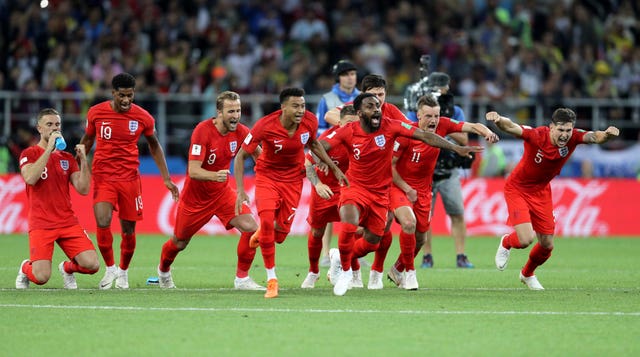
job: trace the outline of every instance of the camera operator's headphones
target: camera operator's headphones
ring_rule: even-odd
[[[450,77],[446,73],[440,72],[432,72],[428,77],[426,84],[426,86],[430,92],[437,93],[436,96],[441,108],[441,116],[443,116],[451,118],[454,114],[454,99],[453,95],[448,92],[448,90],[446,94],[442,94],[440,90],[444,87],[449,87],[450,81]]]
[[[332,68],[332,73],[334,76],[336,82],[340,81],[339,80],[339,76],[345,72],[353,70],[357,71],[357,67],[351,62],[347,60],[339,60]]]
[[[440,72],[431,72],[433,73],[429,74],[428,79],[426,84],[430,89],[437,90],[441,88],[442,87],[448,87],[450,83],[450,77],[446,73]]]

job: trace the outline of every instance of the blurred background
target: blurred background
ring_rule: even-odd
[[[579,128],[594,130],[614,125],[622,129],[621,137],[602,146],[579,148],[561,175],[573,177],[636,177],[640,168],[640,29],[640,4],[631,0],[495,0],[371,1],[345,0],[323,1],[281,0],[264,1],[250,0],[104,0],[0,0],[0,173],[15,172],[20,151],[37,140],[33,128],[36,113],[43,107],[55,107],[63,113],[64,134],[72,149],[83,134],[86,111],[91,105],[110,98],[110,79],[124,70],[137,77],[136,102],[154,115],[159,136],[167,154],[171,173],[184,173],[190,133],[197,122],[215,115],[215,96],[225,89],[242,93],[244,123],[251,126],[258,118],[278,108],[278,94],[283,87],[294,86],[304,87],[309,110],[314,111],[321,96],[336,82],[330,68],[340,59],[347,59],[358,65],[358,79],[369,73],[382,74],[388,81],[388,101],[403,108],[403,95],[408,85],[421,80],[419,57],[430,55],[429,70],[449,73],[455,103],[464,109],[467,121],[484,122],[484,112],[494,109],[522,124],[546,125],[553,110],[564,105],[577,111]],[[504,169],[480,173],[480,158],[469,175],[502,176],[521,155],[522,142],[505,138],[493,150],[504,156]],[[154,173],[155,167],[142,144],[142,173]]]

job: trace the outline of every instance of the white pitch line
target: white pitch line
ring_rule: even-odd
[[[455,287],[423,287],[418,289],[418,291],[494,291],[500,292],[503,291],[518,291],[529,292],[526,287],[517,285],[516,287]],[[215,292],[240,291],[232,287],[226,288],[180,288],[167,290],[159,288],[158,286],[149,286],[147,287],[129,288],[126,291],[158,291],[163,293],[180,292]],[[592,287],[588,288],[574,287],[565,287],[563,288],[548,288],[544,291],[583,291],[587,292],[591,291],[602,292],[640,292],[640,287]],[[50,292],[58,292],[63,291],[62,287],[55,287],[53,283],[52,285],[39,288],[29,289],[29,291],[36,291],[45,293]],[[73,291],[99,291],[105,293],[112,291],[125,291],[121,289],[99,290],[96,288],[80,288]],[[0,292],[14,292],[19,290],[13,288],[0,288]],[[280,288],[280,291],[302,290],[300,288]],[[321,291],[323,288],[315,288]],[[329,287],[323,289],[329,291]],[[396,291],[402,291],[400,288]]]
[[[281,313],[342,313],[365,314],[401,314],[412,315],[416,314],[427,315],[535,315],[587,316],[640,316],[640,311],[634,312],[602,311],[595,311],[591,312],[587,311],[564,312],[556,311],[452,311],[430,310],[401,310],[397,311],[383,310],[365,310],[343,309],[278,309],[246,308],[182,307],[152,307],[130,306],[89,306],[73,305],[69,306],[49,305],[9,304],[0,304],[2,308],[52,309],[89,310],[113,310],[136,311],[169,311],[182,312],[186,311],[201,312],[263,312],[270,313],[274,312]]]

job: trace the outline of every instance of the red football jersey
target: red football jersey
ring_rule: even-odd
[[[347,172],[349,165],[349,159],[347,149],[342,145],[337,145],[328,149],[327,153],[331,159],[340,169],[343,173]],[[341,186],[332,171],[326,173],[316,168],[316,172],[322,182],[331,188],[331,190],[335,193],[340,191]],[[321,140],[335,136],[335,132],[341,126],[333,126],[321,134],[318,140]],[[307,153],[307,159],[314,163],[314,160],[311,153]]]
[[[139,156],[137,143],[141,135],[148,136],[154,135],[155,123],[153,118],[147,111],[136,104],[132,104],[130,110],[124,113],[118,113],[113,110],[108,100],[91,107],[88,112],[87,119],[86,134],[96,138],[96,149],[93,157],[92,172],[95,181],[128,181],[136,179],[139,175]]]
[[[250,133],[245,139],[242,146],[248,153],[253,153],[259,144],[262,148],[262,154],[258,157],[255,168],[255,173],[274,180],[291,182],[302,179],[305,175],[304,164],[304,148],[311,138],[315,138],[317,134],[318,122],[316,116],[307,110],[295,133],[290,137],[287,131],[280,122],[280,116],[283,110],[278,110],[258,120],[253,127]]]
[[[79,224],[77,218],[72,209],[69,187],[71,174],[79,170],[76,160],[69,152],[55,150],[51,155],[44,169],[35,185],[26,184],[26,192],[29,204],[28,220],[29,224],[29,230],[62,228]],[[20,168],[27,164],[34,164],[38,158],[44,154],[45,149],[36,145],[23,150],[20,157]]]
[[[209,171],[216,171],[229,169],[231,161],[236,155],[242,142],[249,133],[249,128],[239,123],[235,132],[229,132],[225,135],[221,134],[216,127],[213,120],[208,119],[199,123],[192,133],[189,154],[189,160],[202,161],[202,168]],[[221,189],[229,184],[229,180],[223,182],[196,180],[190,178],[188,174],[180,197],[182,201],[190,205],[202,205],[219,192],[227,192]]]
[[[381,192],[388,189],[392,181],[391,164],[395,139],[401,136],[411,137],[416,128],[415,126],[385,117],[382,117],[379,129],[372,133],[366,133],[362,128],[359,121],[349,123],[336,130],[336,134],[330,138],[325,138],[331,147],[338,145],[344,145],[349,155],[349,168],[346,174],[351,186],[359,186],[371,191]]]
[[[398,157],[396,164],[396,169],[405,182],[413,188],[417,190],[430,190],[432,179],[440,149],[429,145],[419,140],[401,137],[396,140],[394,151],[394,156]],[[440,117],[435,133],[443,137],[451,133],[457,132],[461,132],[464,122],[460,122],[446,117]],[[412,124],[417,127],[418,123]]]
[[[546,126],[535,128],[527,126],[522,126],[523,131],[522,138],[524,141],[524,153],[522,157],[515,168],[508,177],[506,184],[514,186],[525,191],[532,192],[540,190],[546,187],[554,177],[559,174],[563,166],[578,145],[582,143],[586,131],[574,128],[572,134],[571,138],[565,147],[559,147],[552,144],[550,137],[550,128]]]

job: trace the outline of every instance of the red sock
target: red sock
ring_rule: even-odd
[[[340,252],[341,266],[344,271],[351,269],[351,259],[353,255],[355,233],[357,229],[357,226],[352,224],[346,223],[342,223],[342,228],[339,234],[338,239],[338,248]]]
[[[399,238],[400,236],[400,259],[402,263],[404,269],[398,271],[411,270],[415,270],[414,261],[415,256],[416,244],[415,234],[411,234],[403,232],[401,232]]]
[[[380,243],[378,243],[374,244],[367,241],[367,240],[363,238],[359,238],[355,240],[353,248],[353,255],[358,258],[363,257],[369,253],[374,251],[378,249],[380,245]]]
[[[99,270],[98,269],[92,270],[85,268],[81,266],[74,260],[70,261],[65,261],[63,265],[63,269],[69,274],[71,274],[77,272],[83,274],[90,274],[90,275],[95,273]]]
[[[170,238],[164,243],[162,247],[159,268],[160,272],[170,272],[170,267],[174,261],[180,250],[174,242],[172,238]]]
[[[354,271],[360,270],[361,268],[361,266],[358,258],[357,258],[352,255],[351,264],[351,269]]]
[[[114,257],[113,252],[113,236],[110,227],[103,228],[97,227],[96,237],[98,246],[106,266],[111,266],[115,265]]]
[[[122,233],[122,240],[120,246],[120,269],[127,270],[133,257],[136,245],[136,237],[135,233],[129,234]]]
[[[271,269],[275,267],[275,235],[274,228],[275,210],[265,210],[259,214],[260,218],[260,237],[259,242],[265,269]]]
[[[400,254],[397,259],[395,263],[394,262],[394,267],[397,271],[401,272],[405,271],[405,266],[402,262],[402,254]]]
[[[507,249],[515,248],[516,249],[521,249],[522,247],[518,238],[517,233],[513,231],[503,240],[502,241],[502,246]]]
[[[319,272],[319,259],[321,254],[322,248],[322,236],[318,237],[314,237],[311,231],[308,234],[308,249],[309,267],[309,271],[318,274]]]
[[[237,278],[243,278],[247,277],[252,264],[256,253],[256,248],[249,248],[249,241],[251,237],[254,232],[242,232],[237,247],[237,253],[238,259],[236,273]]]
[[[533,276],[536,268],[541,265],[548,260],[551,255],[553,248],[549,249],[542,247],[538,241],[533,247],[530,252],[528,261],[526,263],[521,273],[526,277]]]
[[[30,261],[22,265],[22,272],[27,276],[30,281],[38,285],[42,285],[46,283],[46,280],[45,282],[41,282],[37,279],[33,273],[32,264],[33,263]]]
[[[281,244],[284,242],[287,237],[288,233],[289,232],[284,232],[275,230],[274,233],[274,239],[276,243]]]
[[[377,249],[375,250],[374,259],[371,269],[378,271],[384,271],[384,263],[389,249],[392,242],[392,235],[391,231],[389,231],[384,233],[380,241]]]

